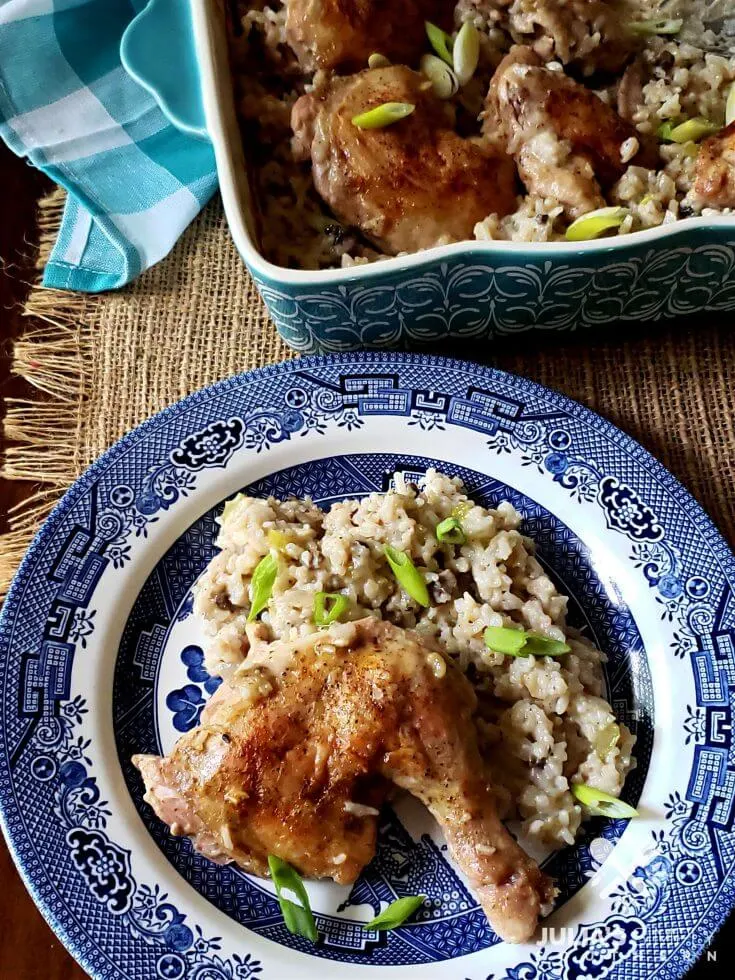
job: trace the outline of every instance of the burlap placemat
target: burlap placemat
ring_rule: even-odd
[[[11,533],[0,542],[0,590],[6,586],[35,530],[59,495],[101,452],[141,420],[192,391],[228,375],[291,356],[278,337],[229,237],[218,200],[197,219],[169,258],[122,292],[93,297],[33,288],[27,304],[29,327],[15,347],[14,370],[36,388],[34,397],[7,405],[5,477],[38,481],[39,488],[33,499],[11,516]],[[735,432],[732,396],[735,373],[735,350],[729,328],[733,315],[723,315],[721,322],[690,323],[575,336],[533,333],[511,342],[447,348],[444,352],[493,363],[555,387],[602,413],[636,437],[687,485],[730,539],[734,524]],[[40,204],[41,266],[57,232],[63,197],[58,192]]]

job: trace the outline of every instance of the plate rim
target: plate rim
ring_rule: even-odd
[[[681,481],[635,438],[594,410],[554,388],[521,375],[467,359],[417,352],[360,351],[292,358],[229,376],[195,391],[158,411],[127,432],[95,460],[63,494],[34,536],[14,576],[0,612],[0,648],[8,642],[12,632],[9,620],[19,611],[21,593],[39,551],[53,535],[58,523],[102,472],[126,452],[145,439],[148,432],[200,402],[207,401],[246,381],[251,383],[274,374],[284,374],[328,365],[411,363],[473,373],[487,381],[499,379],[513,388],[536,393],[549,398],[569,415],[592,424],[593,428],[612,437],[616,448],[629,454],[672,495],[677,504],[691,508],[690,517],[711,548],[725,575],[735,579],[735,553],[716,524]],[[8,789],[0,783],[0,827],[16,868],[38,911],[72,957],[95,980],[104,978],[92,958],[69,933],[68,916],[54,910],[31,877],[10,834],[6,815]],[[715,912],[716,924],[709,929],[709,938],[696,939],[694,959],[688,963],[677,962],[670,976],[680,978],[694,965],[735,908],[735,873],[722,882],[725,909]],[[705,911],[699,926],[714,912],[711,907]],[[0,671],[0,680],[5,681],[5,668]]]

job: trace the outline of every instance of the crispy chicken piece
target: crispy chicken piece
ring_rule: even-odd
[[[305,160],[310,154],[315,188],[342,222],[354,226],[386,252],[414,251],[435,245],[472,238],[474,225],[492,213],[504,215],[515,208],[515,169],[512,161],[496,148],[459,137],[454,131],[452,109],[433,95],[425,77],[401,65],[364,71],[348,78],[334,78],[322,93],[304,95],[295,103],[292,115],[294,156]],[[387,102],[404,102],[416,105],[415,111],[405,119],[380,129],[360,129],[351,122],[354,116]]]
[[[496,138],[516,160],[520,176],[530,192],[559,199],[570,217],[574,218],[606,204],[601,188],[609,186],[623,173],[630,161],[647,167],[655,164],[656,150],[643,141],[643,137],[591,91],[569,78],[563,72],[547,69],[537,54],[528,47],[514,47],[499,65],[492,79],[486,102],[483,129],[490,138]]]
[[[578,66],[586,76],[599,72],[618,72],[638,45],[632,34],[624,29],[625,16],[618,3],[607,0],[513,0],[508,13],[510,31],[516,43],[529,45],[544,61],[558,60],[564,64]]]
[[[477,702],[472,687],[460,670],[423,644],[415,634],[369,617],[292,643],[258,641],[257,626],[250,627],[252,644],[245,662],[217,691],[203,711],[200,727],[182,736],[169,757],[139,756],[132,759],[144,777],[147,801],[176,834],[192,835],[194,846],[212,860],[233,861],[252,874],[267,875],[267,854],[277,854],[306,876],[352,883],[375,853],[378,808],[395,783],[423,801],[441,825],[453,856],[470,881],[495,931],[508,941],[525,941],[534,933],[539,915],[549,911],[555,892],[552,884],[509,834],[496,815],[487,774],[478,750],[473,717]]]
[[[694,192],[707,205],[717,207],[735,207],[735,121],[721,131],[709,137],[701,143],[696,162],[696,177],[694,185]]]
[[[447,30],[451,29],[453,5],[449,0],[345,0],[287,0],[286,37],[304,70],[329,69],[347,66],[356,69],[365,66],[371,53],[378,52],[397,62],[415,62],[426,47],[425,21],[432,21]]]

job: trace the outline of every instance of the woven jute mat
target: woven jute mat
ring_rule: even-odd
[[[14,370],[35,388],[33,397],[7,404],[4,476],[34,482],[39,486],[32,499],[10,516],[11,531],[0,543],[0,590],[5,589],[36,529],[58,497],[100,453],[146,417],[191,392],[225,376],[292,356],[277,334],[229,236],[219,202],[215,200],[193,224],[170,257],[130,287],[118,293],[90,296],[33,288],[27,303],[28,327],[14,348]],[[735,460],[735,339],[731,313],[701,321],[575,335],[532,333],[513,341],[444,348],[443,352],[486,362],[529,377],[560,390],[610,418],[653,452],[699,499],[728,538],[733,540]],[[42,266],[59,226],[63,195],[55,193],[40,204],[41,245],[38,266]]]

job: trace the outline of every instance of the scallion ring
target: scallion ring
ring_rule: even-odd
[[[466,85],[474,74],[479,61],[480,47],[480,35],[476,27],[469,22],[465,22],[460,29],[454,41],[452,51],[453,69],[460,86]]]
[[[572,783],[571,788],[572,795],[593,815],[622,818],[632,818],[639,815],[636,809],[610,794],[584,783]]]
[[[453,63],[452,48],[453,42],[451,36],[436,25],[426,20],[425,26],[427,37],[433,49],[440,58],[453,69]]]
[[[396,579],[403,590],[422,607],[429,607],[430,601],[427,585],[421,572],[417,569],[409,555],[390,546],[386,545],[383,551]]]
[[[735,82],[733,82],[729,89],[725,107],[725,124],[728,126],[735,122]]]
[[[268,605],[278,572],[278,559],[271,551],[265,557],[260,560],[253,573],[250,585],[250,593],[251,607],[247,619],[248,623],[254,621],[263,609]]]
[[[372,69],[387,67],[391,65],[390,60],[384,55],[378,52],[373,52],[368,58],[368,67]]]
[[[460,85],[453,70],[440,58],[432,54],[425,54],[421,57],[420,66],[421,72],[428,78],[431,83],[433,93],[440,99],[448,99],[457,93]]]
[[[619,227],[629,213],[628,209],[623,207],[604,207],[590,212],[578,218],[567,228],[565,236],[568,241],[577,242],[595,239],[607,231]]]
[[[321,591],[317,592],[314,599],[313,618],[315,625],[321,628],[339,620],[349,607],[349,598],[339,593],[329,593]]]
[[[714,123],[702,117],[695,117],[678,123],[669,121],[662,124],[657,131],[657,135],[662,141],[683,144],[690,142],[696,143],[705,137],[718,132],[721,127]]]
[[[674,35],[679,33],[683,24],[683,20],[679,18],[669,19],[663,18],[645,20],[629,22],[627,26],[632,33],[648,36],[649,35]]]
[[[408,896],[395,900],[372,920],[362,927],[367,930],[389,931],[402,925],[424,903],[426,896],[420,895],[418,896]]]
[[[436,528],[436,534],[437,540],[443,543],[462,544],[466,541],[466,535],[459,520],[450,516],[439,523]]]
[[[281,859],[274,855],[268,855],[268,864],[285,924],[290,933],[301,936],[315,942],[318,938],[318,933],[310,905],[309,898],[300,876],[291,866]],[[282,895],[284,889],[291,890],[300,901],[301,906]]]
[[[526,657],[531,655],[557,657],[569,652],[571,648],[564,642],[523,630],[510,627],[487,627],[484,633],[484,643],[490,650],[508,656]]]
[[[415,110],[415,104],[399,102],[387,102],[354,116],[351,121],[359,129],[373,129],[384,128],[405,118]]]

